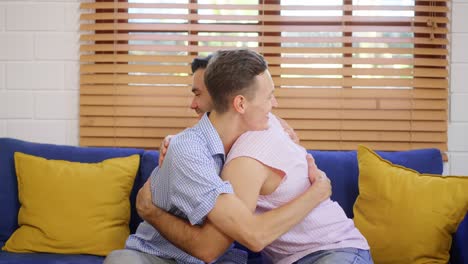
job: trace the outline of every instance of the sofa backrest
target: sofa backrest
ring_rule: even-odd
[[[331,180],[333,190],[332,199],[336,201],[342,206],[348,217],[353,218],[353,206],[358,194],[358,177],[359,173],[358,168],[356,151],[317,151],[307,150],[312,154],[319,169],[323,170]],[[420,149],[416,150],[393,152],[377,152],[382,157],[396,164],[411,168],[421,173],[441,174],[443,171],[443,164],[441,155],[439,150],[435,149]],[[144,182],[158,164],[159,151],[145,151],[142,158],[140,167],[142,180]]]
[[[317,167],[325,172],[332,182],[332,199],[338,202],[342,207],[349,218],[353,218],[353,205],[359,193],[358,188],[358,182],[359,174],[356,151],[311,151],[307,151],[314,157]],[[415,170],[421,173],[441,174],[443,171],[443,163],[440,151],[436,149],[420,149],[416,150],[391,152],[377,152],[381,157],[390,161],[395,164],[401,165]]]
[[[157,151],[145,151],[142,157],[141,161],[140,168],[143,184],[144,184],[151,174],[154,169],[158,166],[159,156],[159,152]]]
[[[0,138],[0,243],[4,243],[18,227],[17,222],[19,207],[17,180],[14,163],[14,152],[21,152],[32,155],[43,157],[47,159],[55,159],[72,161],[77,162],[87,162],[91,163],[98,162],[111,158],[129,156],[135,154],[143,155],[144,150],[119,148],[103,148],[79,147],[34,143],[8,138]],[[134,232],[141,219],[137,216],[134,204],[137,192],[142,184],[140,171],[136,176],[134,185],[131,196],[132,215],[130,225],[131,231]]]

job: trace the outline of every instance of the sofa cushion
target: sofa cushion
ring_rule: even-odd
[[[464,217],[468,209],[468,177],[458,176],[445,176],[430,174],[421,174],[413,170],[394,164],[382,158],[368,148],[362,146],[358,147],[359,177],[359,195],[354,206],[355,224],[367,239],[371,248],[375,263],[447,263],[453,234]]]
[[[129,156],[135,154],[143,155],[144,150],[119,148],[99,148],[77,147],[47,144],[34,143],[8,138],[0,138],[0,229],[0,241],[5,242],[18,227],[17,223],[17,219],[19,208],[17,181],[13,158],[15,152],[21,152],[32,155],[43,157],[47,159],[56,159],[80,162],[99,162],[109,158]],[[140,221],[137,217],[136,209],[134,205],[137,192],[141,186],[140,173],[136,178],[130,199],[132,206],[132,214],[130,226],[131,232],[134,232]]]
[[[104,256],[114,250],[123,248],[129,233],[130,206],[129,197],[139,165],[140,156],[136,154],[126,157],[108,159],[98,163],[82,163],[59,160],[50,160],[17,152],[14,155],[18,186],[19,198],[21,206],[18,217],[18,222],[20,226],[7,241],[3,249],[12,252],[37,252],[99,255]]]
[[[104,257],[95,256],[89,255],[53,254],[41,253],[13,253],[2,251],[0,251],[0,264],[64,264],[103,264]]]

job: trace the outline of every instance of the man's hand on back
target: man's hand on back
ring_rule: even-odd
[[[330,197],[332,192],[331,185],[331,183],[329,179],[323,171],[319,170],[315,163],[315,161],[312,156],[313,155],[307,154],[306,159],[307,159],[308,167],[308,173],[309,179],[312,185],[311,188],[315,188],[320,197],[324,200]]]
[[[152,203],[152,196],[150,186],[150,182],[148,179],[145,184],[143,186],[138,192],[136,199],[136,206],[137,212],[142,219],[148,221],[149,217],[156,217],[162,213],[163,213],[163,211]]]
[[[321,172],[316,165],[313,157],[311,154],[307,153],[306,158],[308,165],[308,174],[310,182],[312,183],[316,180],[321,177]]]

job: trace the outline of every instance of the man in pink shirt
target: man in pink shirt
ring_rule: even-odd
[[[306,150],[292,140],[297,138],[293,130],[282,120],[270,114],[269,119],[269,129],[262,131],[246,132],[235,142],[227,156],[225,166],[222,173],[222,178],[231,182],[236,193],[253,212],[261,213],[278,208],[292,200],[306,190],[311,184],[307,171]],[[372,263],[367,241],[355,227],[353,221],[347,218],[341,207],[335,202],[327,199],[316,208],[300,223],[266,247],[263,251],[267,260],[274,263]],[[200,114],[211,110],[212,106],[211,99],[203,82],[203,72],[206,65],[207,59],[196,59],[192,65],[194,76],[193,92],[194,96],[190,107]],[[139,203],[143,200],[148,200],[151,194],[143,188],[138,197]],[[138,210],[144,216],[148,210],[159,210],[146,204]],[[161,147],[161,157],[163,157],[169,143],[168,139]],[[323,173],[316,168],[316,177],[324,177]]]
[[[228,180],[232,183],[236,193],[240,197],[247,197],[244,201],[250,209],[255,209],[256,213],[262,213],[280,207],[289,202],[309,187],[311,183],[307,174],[306,150],[298,144],[294,143],[284,131],[278,119],[271,113],[268,129],[263,131],[250,131],[245,133],[238,138],[228,154],[222,176],[224,180]],[[272,263],[286,264],[293,263],[372,263],[367,241],[354,225],[353,221],[347,217],[339,204],[327,198],[314,209],[298,224],[274,241],[263,250],[265,257]]]

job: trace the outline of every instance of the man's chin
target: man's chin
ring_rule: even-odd
[[[264,130],[268,130],[270,128],[270,124],[268,123],[264,128],[263,130],[262,128],[262,132]]]
[[[251,131],[264,131],[269,129],[270,128],[270,124],[266,124],[263,126],[259,126],[255,128],[252,128]]]

